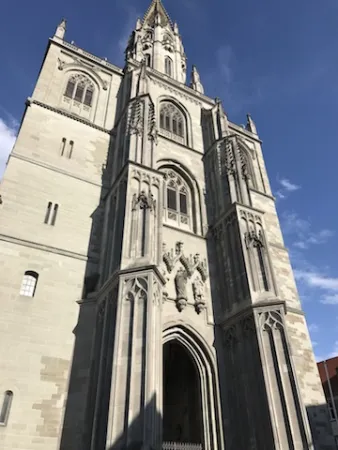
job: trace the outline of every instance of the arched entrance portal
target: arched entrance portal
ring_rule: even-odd
[[[202,444],[202,433],[203,427],[202,416],[201,393],[201,384],[196,366],[188,352],[177,340],[172,340],[164,344],[163,353],[163,441],[168,442]]]

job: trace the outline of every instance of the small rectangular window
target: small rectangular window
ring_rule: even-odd
[[[11,391],[6,391],[4,395],[4,397],[1,409],[0,416],[0,425],[5,426],[7,425],[8,420],[11,406],[13,397],[13,392]]]
[[[180,193],[180,211],[182,214],[186,214],[188,213],[187,206],[187,199],[186,194],[182,193]]]
[[[78,84],[76,91],[74,99],[75,100],[79,102],[82,102],[82,100],[84,92],[84,87],[79,85]]]
[[[87,89],[85,93],[84,101],[84,105],[88,106],[90,107],[92,103],[93,93],[93,91],[89,89]]]
[[[68,81],[65,93],[64,95],[67,97],[72,98],[75,86],[75,83],[72,81]]]
[[[177,211],[177,204],[176,191],[168,188],[167,191],[167,207],[172,210]]]
[[[50,223],[49,222],[50,216],[52,208],[52,204],[50,201],[47,206],[47,209],[44,222],[46,224]]]
[[[58,211],[58,206],[59,208],[58,204],[55,204],[53,209],[53,213],[51,223],[52,227],[53,226],[55,225]]]

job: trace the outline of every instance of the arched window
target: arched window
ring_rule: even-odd
[[[164,135],[181,143],[184,144],[186,143],[185,119],[183,114],[177,106],[170,102],[162,102],[160,105],[160,130]]]
[[[38,278],[39,277],[38,273],[37,273],[33,271],[26,271],[23,278],[20,291],[20,295],[30,297],[34,297],[36,289]]]
[[[94,85],[89,79],[89,78],[82,74],[77,74],[72,76],[68,81],[64,95],[64,96],[88,107],[92,106],[93,97],[94,93]]]
[[[145,60],[146,66],[151,67],[151,55],[147,53],[146,55],[145,53]]]
[[[185,180],[177,173],[171,169],[164,169],[165,176],[164,176],[166,184],[164,204],[165,206],[165,219],[170,223],[175,223],[184,228],[190,229],[192,225],[192,201],[189,187]]]
[[[4,426],[7,424],[9,416],[11,406],[13,397],[13,392],[11,391],[5,391],[3,401],[0,413],[0,425]]]
[[[171,58],[167,56],[165,58],[165,74],[171,77],[172,77],[173,73],[173,62]]]

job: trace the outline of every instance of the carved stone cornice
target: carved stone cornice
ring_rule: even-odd
[[[95,124],[79,116],[77,116],[71,113],[56,107],[51,106],[37,100],[35,100],[29,97],[26,101],[26,106],[30,106],[34,104],[43,108],[64,116],[88,126],[95,129],[107,134],[111,135],[115,134],[114,130],[111,131]]]

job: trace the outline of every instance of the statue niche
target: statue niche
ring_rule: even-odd
[[[177,307],[180,312],[186,307],[187,303],[187,291],[186,291],[188,276],[187,272],[182,268],[180,268],[177,272],[176,276],[175,277],[176,299],[176,303]]]
[[[206,308],[205,297],[205,287],[204,283],[201,279],[200,277],[197,277],[195,281],[193,283],[193,290],[195,302],[195,308],[197,313],[199,314]]]

